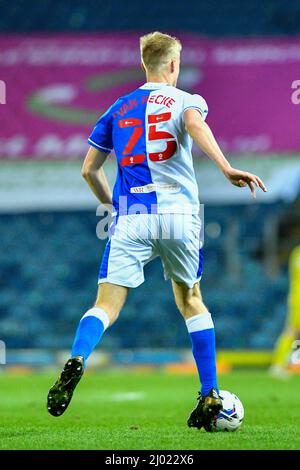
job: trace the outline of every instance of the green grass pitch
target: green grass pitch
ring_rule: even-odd
[[[232,391],[240,397],[245,407],[245,420],[241,429],[234,433],[207,433],[203,430],[189,429],[186,425],[187,416],[195,404],[195,400],[198,383],[196,377],[185,375],[172,375],[161,372],[135,372],[122,369],[88,374],[82,380],[75,393],[70,407],[62,417],[54,418],[47,414],[45,402],[47,392],[56,377],[56,373],[39,373],[23,376],[4,373],[0,375],[0,386],[1,394],[0,407],[1,449],[106,449],[119,450],[123,449],[178,450],[211,449],[300,449],[300,376],[295,376],[284,382],[270,378],[265,371],[236,371],[219,377],[220,387]]]

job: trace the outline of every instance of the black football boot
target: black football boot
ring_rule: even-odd
[[[83,374],[84,370],[84,361],[82,356],[78,356],[69,359],[65,365],[58,379],[52,387],[50,388],[47,399],[47,408],[49,413],[55,417],[60,416],[65,412],[71,400],[73,393]]]
[[[199,391],[198,400],[198,404],[191,413],[188,419],[187,423],[189,427],[195,427],[199,429],[202,427],[209,432],[212,430],[212,424],[213,420],[223,408],[222,401],[216,389],[212,388],[207,396],[203,396]]]

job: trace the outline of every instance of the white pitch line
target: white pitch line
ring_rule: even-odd
[[[111,398],[112,401],[132,401],[137,400],[144,399],[145,395],[143,392],[120,392],[112,395]]]

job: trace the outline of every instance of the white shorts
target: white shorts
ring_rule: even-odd
[[[157,257],[161,258],[164,270],[165,280],[170,279],[183,283],[191,288],[194,284],[200,280],[202,273],[202,249],[201,220],[199,215],[191,214],[133,214],[116,217],[111,236],[106,246],[103,256],[99,274],[99,283],[107,282],[127,287],[136,287],[144,282],[144,268],[145,264]]]

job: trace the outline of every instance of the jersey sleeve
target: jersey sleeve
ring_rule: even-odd
[[[110,152],[113,150],[112,127],[112,119],[111,108],[109,108],[98,120],[91,134],[88,139],[88,143],[95,148],[105,152]]]
[[[198,110],[202,116],[203,119],[205,120],[207,116],[208,112],[208,107],[207,103],[203,97],[197,94],[191,95],[192,94],[187,94],[187,95],[184,99],[183,107],[183,111],[182,113],[183,115],[185,111],[190,108]]]

